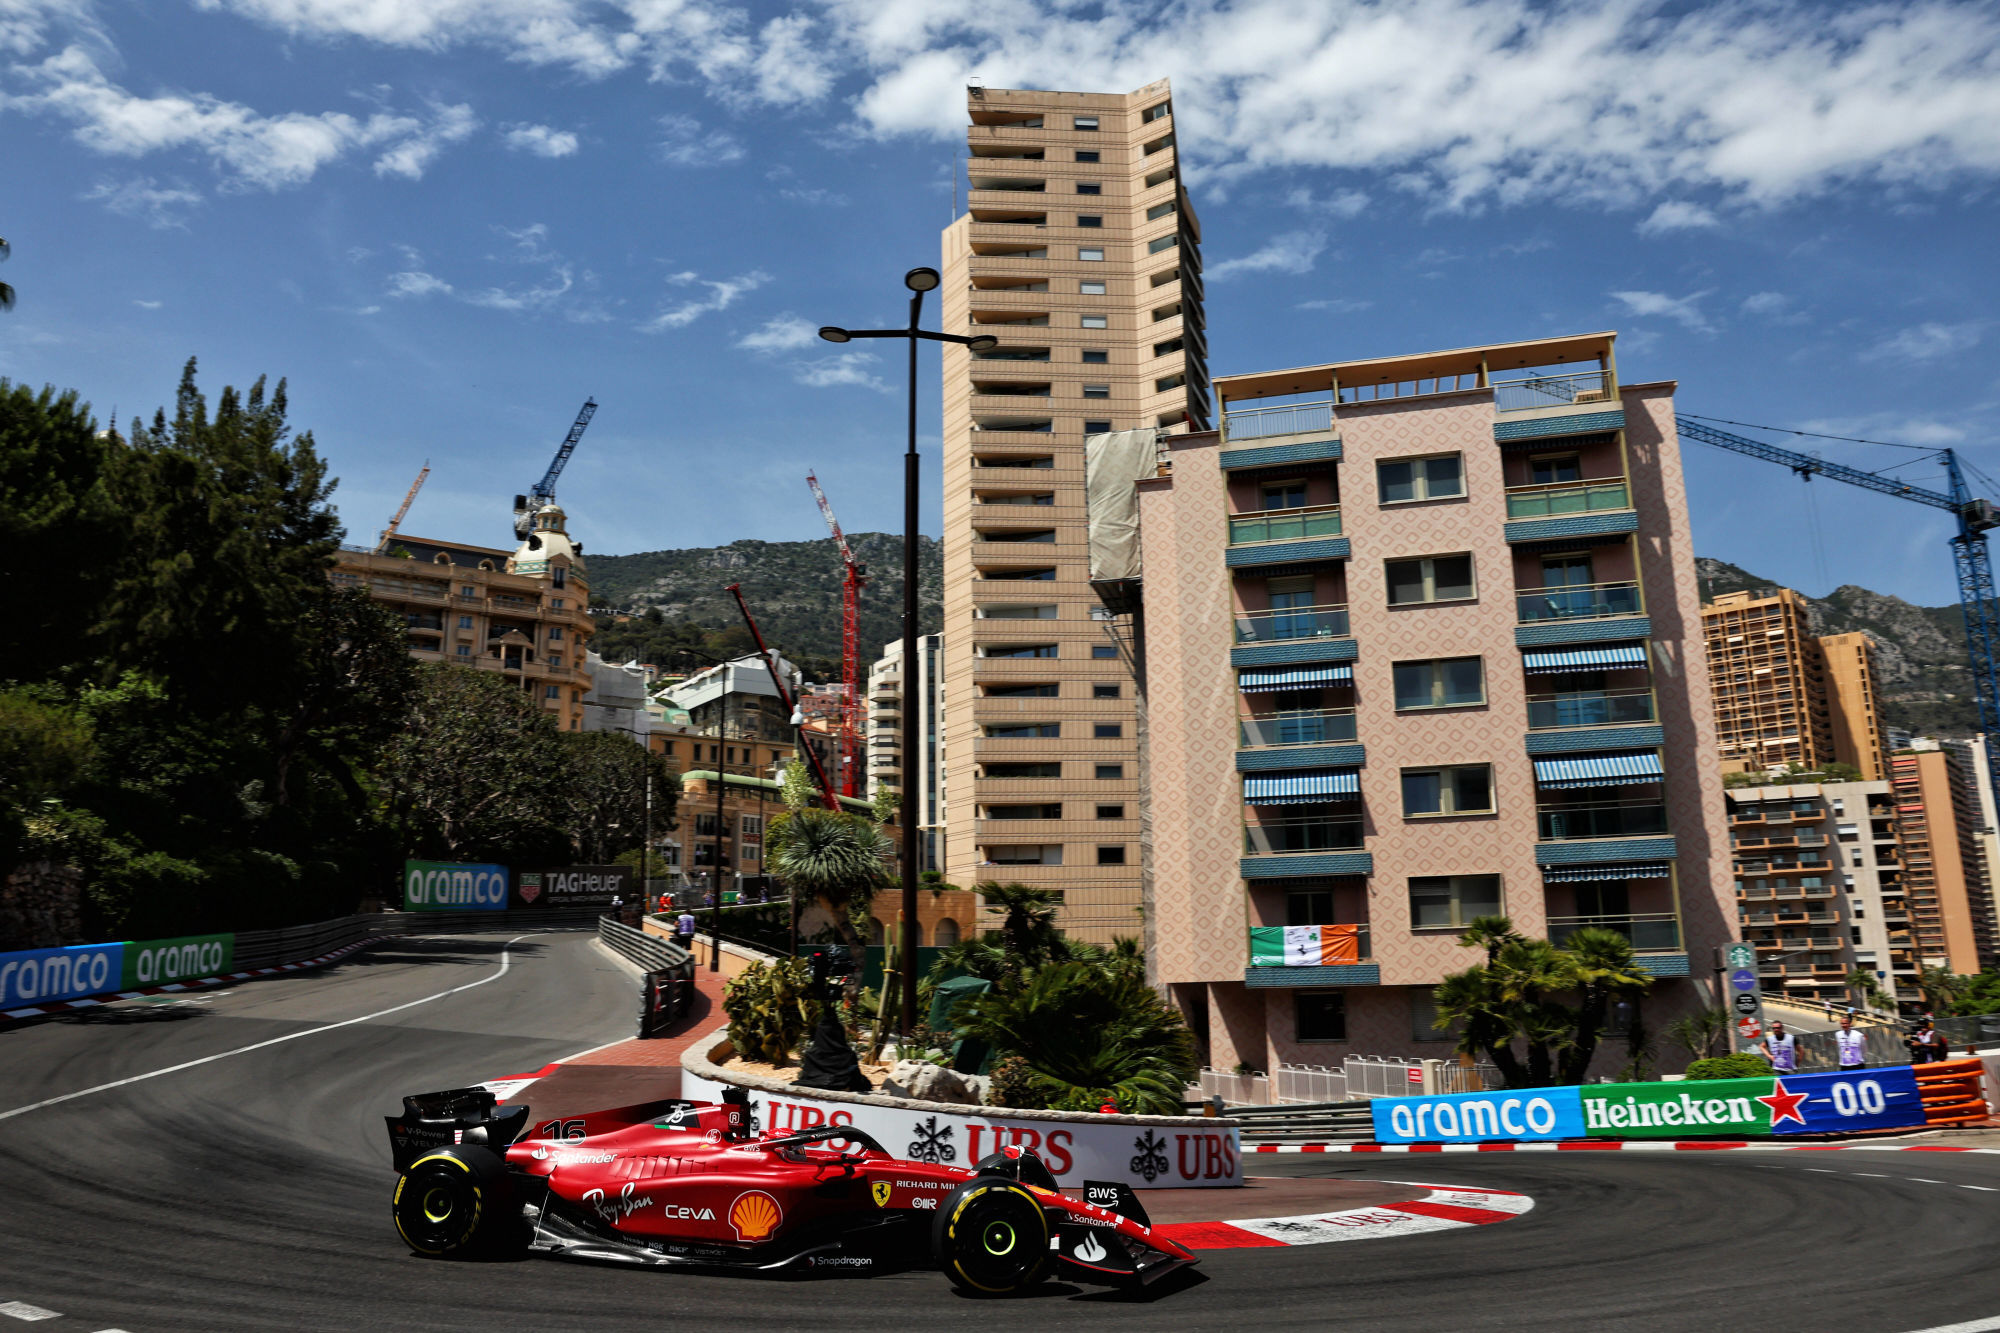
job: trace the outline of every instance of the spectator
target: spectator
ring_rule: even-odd
[[[1949,1058],[1948,1041],[1934,1026],[1931,1020],[1927,1017],[1919,1021],[1918,1029],[1909,1040],[1914,1060],[1919,1063],[1940,1061]]]
[[[1796,1037],[1786,1032],[1782,1021],[1775,1020],[1771,1023],[1768,1035],[1763,1045],[1764,1052],[1775,1072],[1782,1075],[1797,1072]]]
[[[1852,1012],[1841,1015],[1839,1028],[1835,1032],[1838,1054],[1838,1067],[1843,1071],[1864,1069],[1866,1065],[1864,1034],[1854,1029]]]
[[[696,928],[695,918],[691,912],[683,910],[677,918],[676,927],[677,942],[683,947],[692,950]]]

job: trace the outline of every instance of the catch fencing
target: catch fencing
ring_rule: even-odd
[[[1279,1063],[1270,1075],[1252,1070],[1238,1073],[1205,1068],[1198,1075],[1202,1098],[1221,1097],[1225,1103],[1253,1106],[1314,1105],[1364,1099],[1478,1091],[1500,1087],[1501,1080],[1497,1067],[1485,1062],[1467,1065],[1437,1059],[1349,1056],[1340,1067]]]

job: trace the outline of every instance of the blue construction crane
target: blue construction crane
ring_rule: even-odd
[[[1972,496],[1956,453],[1947,447],[1927,456],[1942,465],[1947,479],[1947,491],[1929,490],[1889,476],[1846,466],[1723,431],[1691,417],[1676,415],[1676,426],[1683,437],[1787,467],[1808,481],[1817,475],[1946,510],[1957,519],[1958,531],[1950,538],[1966,634],[1970,669],[1981,730],[1990,739],[1985,751],[1996,788],[2000,788],[2000,663],[1995,660],[2000,649],[2000,614],[1996,614],[1994,575],[1985,532],[2000,525],[2000,511],[1989,501]]]
[[[528,495],[516,495],[515,524],[517,538],[525,539],[531,527],[533,510],[554,499],[556,483],[597,409],[594,399],[587,399],[541,480],[534,485]]]

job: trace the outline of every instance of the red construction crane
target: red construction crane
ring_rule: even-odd
[[[860,671],[858,632],[859,596],[866,583],[865,568],[856,561],[816,476],[809,472],[807,480],[839,551],[844,567],[842,625],[842,668],[843,694],[838,706],[836,729],[842,794],[849,796],[859,796],[861,742]]]
[[[427,459],[396,513],[387,526],[381,533],[376,550],[376,555],[385,553],[390,542],[396,533],[428,475],[430,468]]]
[[[789,692],[777,667],[777,655],[767,646],[740,590],[740,584],[730,584],[725,588],[736,600],[747,628],[766,667],[782,706],[795,717],[799,712],[798,703]],[[825,772],[816,750],[802,739],[800,747],[828,810],[842,810],[832,783]]]

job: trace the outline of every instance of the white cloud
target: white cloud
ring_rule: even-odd
[[[1634,316],[1670,318],[1694,332],[1712,332],[1713,328],[1699,308],[1700,300],[1711,293],[1706,290],[1675,299],[1662,293],[1646,291],[1614,291],[1609,294],[1622,303]]]
[[[1703,206],[1685,201],[1671,200],[1660,203],[1649,216],[1640,222],[1636,229],[1641,236],[1655,236],[1675,231],[1712,228],[1719,225],[1719,220],[1713,212]]]
[[[1296,275],[1311,271],[1316,258],[1326,247],[1326,235],[1317,231],[1295,231],[1277,236],[1252,254],[1224,261],[1211,266],[1207,271],[1210,280],[1222,279],[1239,273],[1276,272]]]
[[[658,119],[663,132],[659,147],[661,158],[671,165],[690,167],[716,166],[739,160],[745,155],[742,145],[727,132],[716,130],[704,131],[701,122],[692,116],[668,113]]]
[[[760,352],[792,351],[818,344],[817,326],[789,311],[764,323],[762,327],[738,340],[736,345],[740,348]]]
[[[1337,314],[1355,313],[1372,307],[1373,301],[1340,298],[1314,300],[1298,303],[1295,308],[1305,310],[1314,310]]]
[[[393,273],[388,280],[388,295],[400,298],[423,298],[435,295],[451,295],[455,292],[451,284],[427,272],[416,270]]]
[[[1845,437],[1932,447],[1948,446],[1967,439],[1968,431],[1962,427],[1928,417],[1906,417],[1879,413],[1855,417],[1811,419],[1800,423],[1800,430]]]
[[[758,288],[771,280],[770,274],[754,271],[725,280],[705,280],[690,271],[671,275],[668,281],[674,285],[684,287],[706,287],[709,295],[683,301],[670,306],[638,326],[642,332],[657,333],[691,324],[705,314],[726,309],[742,295]]]
[[[1952,324],[1929,322],[1901,330],[1874,348],[1871,355],[1883,355],[1913,361],[1931,361],[1971,349],[1980,342],[1985,328],[1984,322],[1969,321]]]
[[[382,112],[363,118],[335,112],[265,116],[245,106],[203,94],[136,95],[112,82],[83,48],[73,45],[33,66],[17,67],[14,72],[32,91],[7,98],[0,104],[69,121],[79,142],[94,151],[111,156],[138,157],[162,151],[191,150],[207,154],[218,168],[242,184],[271,190],[298,184],[356,150],[382,149],[375,171],[417,178],[444,145],[464,138],[473,123],[469,107],[434,107],[431,120]]]
[[[163,307],[163,301],[134,298],[133,305],[145,310],[157,310]]]
[[[422,254],[407,245],[397,245],[406,267],[388,276],[387,295],[404,299],[444,297],[478,308],[517,313],[559,310],[572,320],[591,323],[611,317],[604,311],[580,307],[568,299],[579,286],[589,286],[593,280],[587,270],[579,274],[574,265],[547,245],[549,230],[546,224],[537,223],[519,228],[496,226],[492,229],[512,244],[504,253],[485,255],[486,262],[530,266],[544,270],[539,279],[528,282],[476,286],[463,282],[452,282],[427,270]]]
[[[511,150],[548,158],[559,158],[575,154],[579,148],[579,137],[573,132],[555,130],[551,127],[538,124],[514,124],[505,128],[502,142]]]
[[[185,228],[188,213],[205,202],[202,193],[184,185],[160,185],[153,177],[134,177],[121,182],[102,182],[80,197],[102,203],[113,212],[143,219],[156,229]]]
[[[1785,313],[1789,307],[1789,299],[1784,294],[1772,291],[1761,291],[1746,297],[1741,304],[1742,311],[1747,314],[1769,317],[1774,317]]]
[[[865,388],[884,393],[894,393],[894,388],[868,369],[879,359],[873,353],[850,350],[833,357],[794,367],[794,377],[799,384],[816,388],[852,386]]]
[[[1352,219],[1364,211],[1370,203],[1370,196],[1363,191],[1352,189],[1340,190],[1325,198],[1317,197],[1310,189],[1301,187],[1288,190],[1284,202],[1289,206],[1302,211],[1344,219]]]

